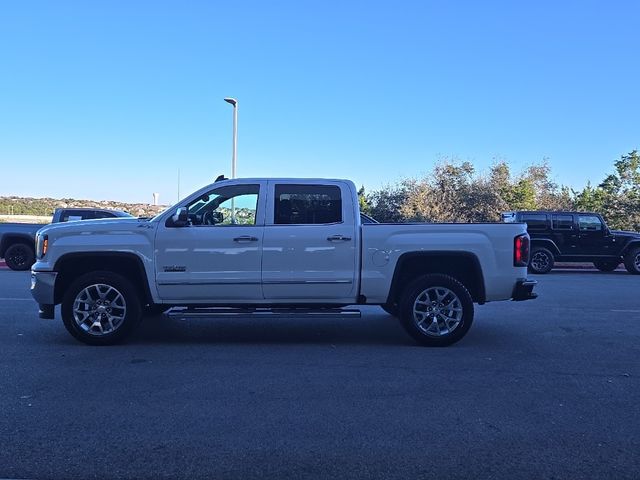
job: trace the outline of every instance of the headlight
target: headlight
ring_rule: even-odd
[[[37,258],[42,258],[46,255],[48,248],[48,235],[38,235],[40,234],[36,235],[36,254]]]

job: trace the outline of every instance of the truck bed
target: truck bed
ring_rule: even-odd
[[[398,262],[408,261],[405,252],[417,253],[424,252],[434,256],[446,253],[471,257],[481,266],[483,284],[493,286],[483,300],[489,301],[510,299],[513,292],[513,276],[524,279],[528,276],[526,267],[513,267],[514,238],[526,232],[524,224],[486,223],[448,223],[428,224],[424,223],[384,224],[362,224],[361,282],[360,291],[367,299],[367,303],[382,303],[386,301],[389,290],[389,281],[393,276]],[[504,265],[512,265],[505,270]]]

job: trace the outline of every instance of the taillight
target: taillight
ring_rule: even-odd
[[[518,267],[522,267],[527,266],[529,261],[530,241],[528,234],[523,234],[518,236],[514,240],[514,266]]]
[[[42,256],[44,257],[46,255],[48,248],[48,235],[44,235],[43,242]]]

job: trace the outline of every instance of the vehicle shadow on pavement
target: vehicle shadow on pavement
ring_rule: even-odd
[[[162,315],[147,318],[128,340],[128,344],[178,343],[241,344],[355,344],[388,345],[416,345],[404,331],[397,319],[383,313],[375,316],[369,315],[365,318],[344,321],[309,319],[266,320],[222,319],[208,320],[204,319],[192,320],[184,320],[172,319]]]
[[[628,276],[632,277],[633,275],[629,274],[626,270],[618,270],[611,272],[604,272],[596,270],[581,270],[577,269],[573,270],[567,269],[555,269],[550,272],[545,274],[536,274],[530,273],[530,275],[536,278],[543,278],[548,275],[569,274],[589,275],[610,276]]]

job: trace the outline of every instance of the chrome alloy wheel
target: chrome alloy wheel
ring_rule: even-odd
[[[109,285],[103,284],[94,284],[87,287],[80,291],[74,300],[73,309],[73,314],[74,320],[79,328],[90,335],[100,336],[112,333],[120,327],[125,319],[126,311],[126,303],[122,294],[115,288]]]
[[[544,252],[535,252],[530,262],[532,267],[537,271],[541,271],[545,270],[548,266],[550,261],[549,256]]]
[[[636,270],[640,271],[640,253],[639,253],[635,256],[634,261],[634,265],[636,269]]]
[[[435,337],[439,337],[450,334],[459,326],[462,320],[463,312],[462,304],[459,298],[454,292],[447,288],[435,286],[426,289],[417,296],[413,306],[413,319],[416,325],[421,331],[427,335]]]

